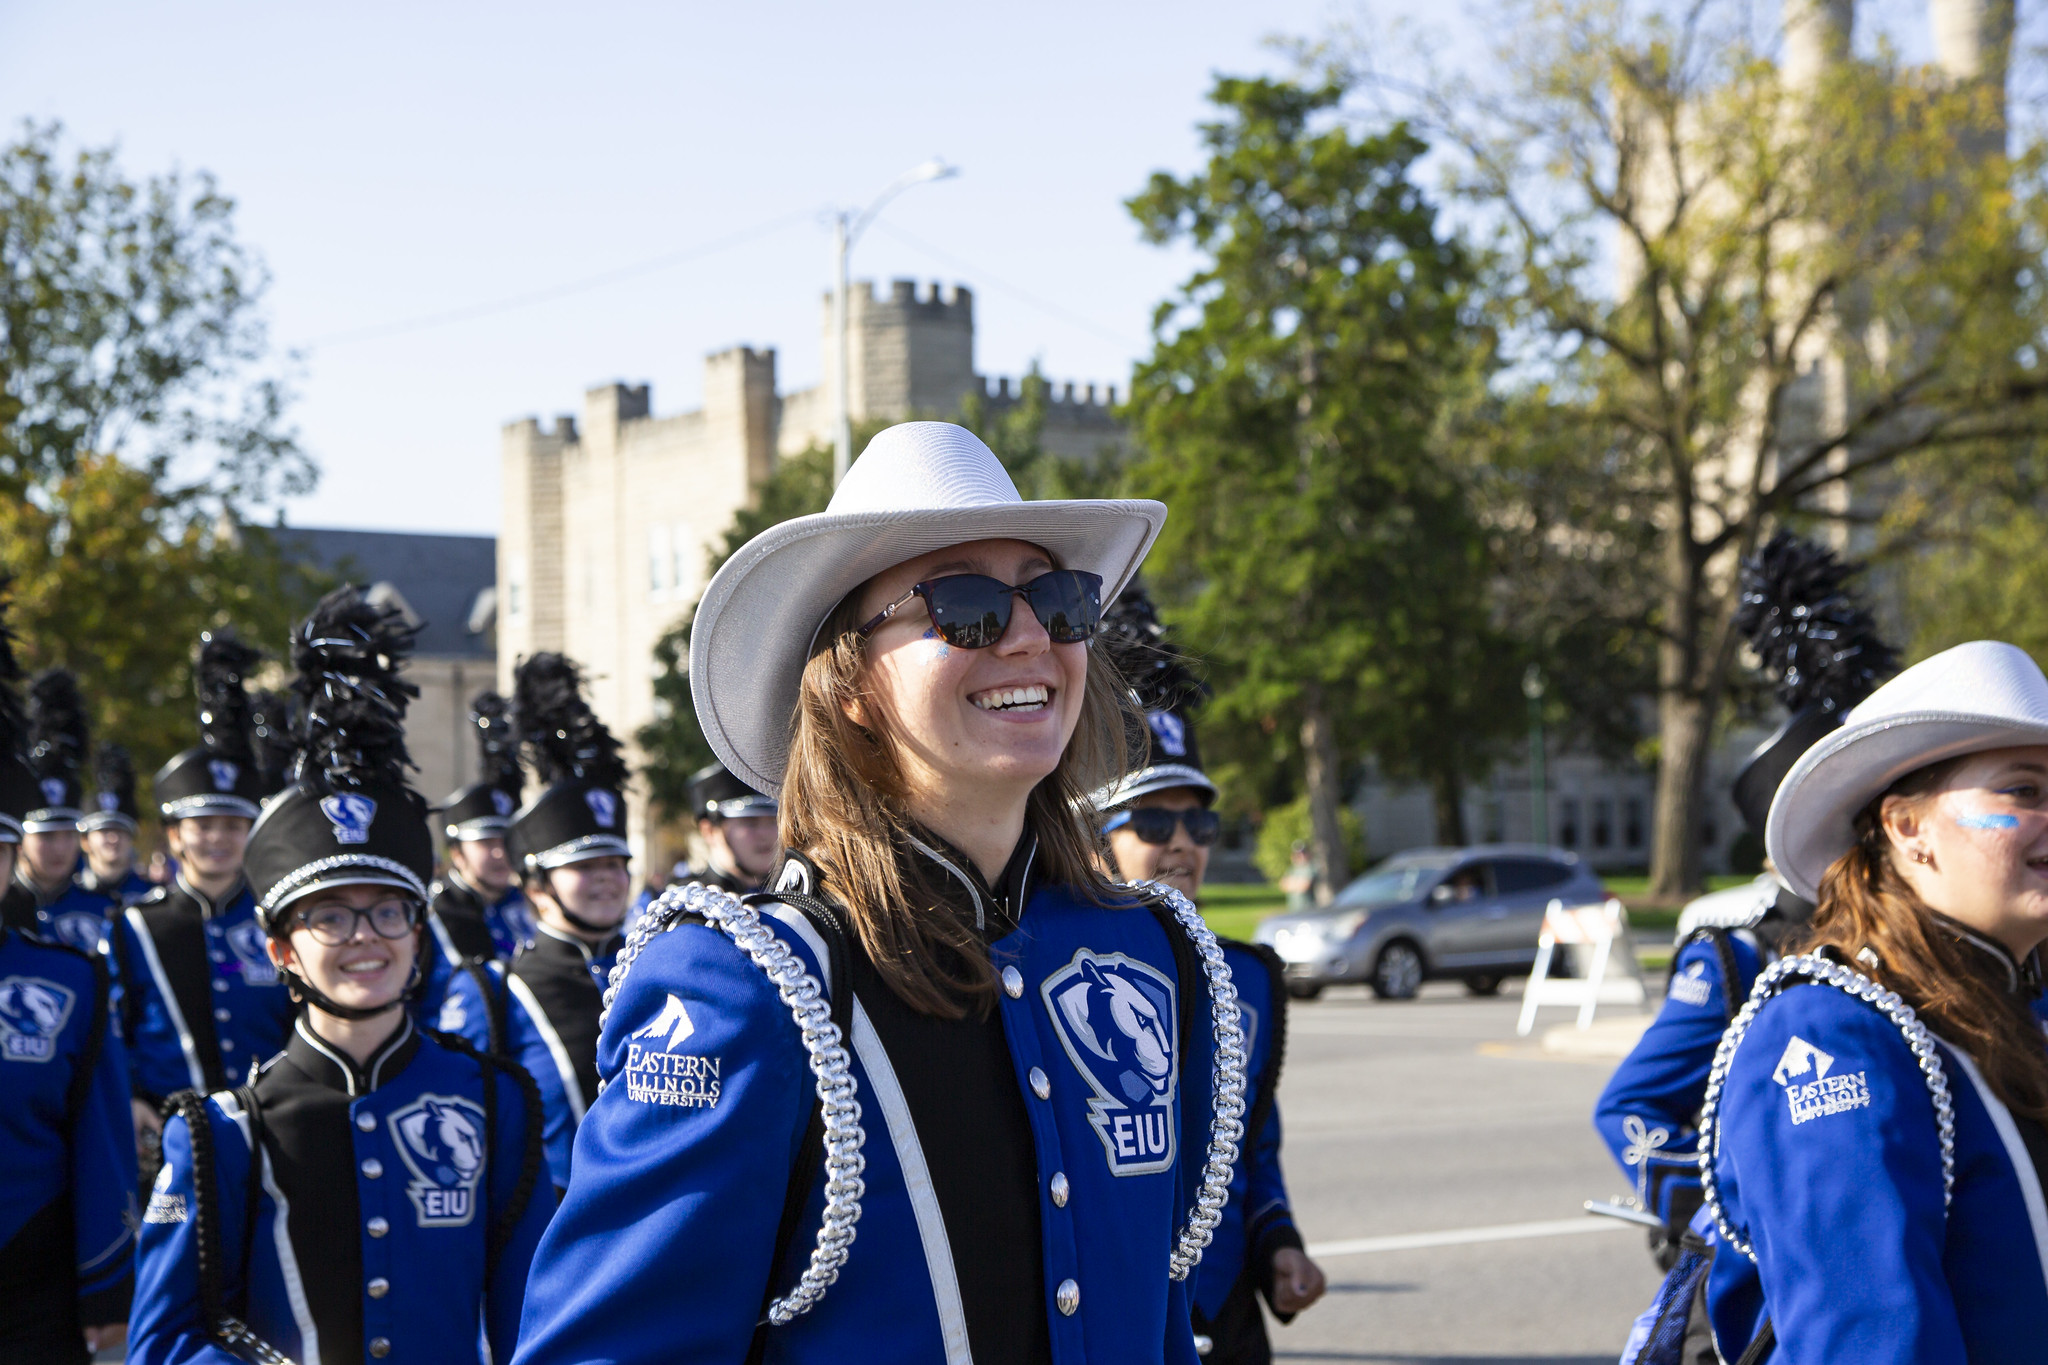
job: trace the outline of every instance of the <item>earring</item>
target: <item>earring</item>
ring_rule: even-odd
[[[1931,855],[1925,849],[1916,849],[1911,854],[1912,860],[1916,863],[1926,865],[1932,865]]]

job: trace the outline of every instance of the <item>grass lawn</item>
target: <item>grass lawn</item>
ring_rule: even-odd
[[[1274,885],[1263,883],[1211,883],[1202,888],[1199,903],[1205,920],[1215,933],[1249,942],[1254,928],[1260,920],[1284,908],[1285,896]]]

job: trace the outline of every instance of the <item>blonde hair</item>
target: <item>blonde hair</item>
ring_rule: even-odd
[[[987,1012],[995,997],[997,978],[975,930],[944,906],[945,892],[928,875],[924,860],[902,858],[913,827],[904,805],[907,790],[895,737],[886,724],[858,725],[850,716],[856,702],[871,720],[881,713],[866,685],[866,643],[857,633],[861,590],[856,589],[825,620],[802,676],[789,760],[780,793],[780,837],[785,846],[801,851],[824,871],[831,899],[846,909],[863,949],[892,991],[921,1013],[950,1020]],[[1122,779],[1129,692],[1106,657],[1090,645],[1078,725],[1056,768],[1029,793],[1025,833],[1038,837],[1037,871],[1090,903],[1106,903],[1113,889],[1101,870],[1090,792]]]

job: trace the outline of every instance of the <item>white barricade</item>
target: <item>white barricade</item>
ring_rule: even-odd
[[[1614,898],[1602,904],[1566,908],[1561,900],[1552,900],[1546,910],[1537,957],[1526,987],[1517,1032],[1521,1037],[1531,1033],[1538,1008],[1546,1005],[1578,1008],[1577,1028],[1589,1029],[1598,1004],[1645,1005],[1648,997],[1629,934],[1625,908]],[[1560,944],[1590,949],[1584,976],[1552,978],[1549,973]],[[1611,977],[1610,970],[1617,949],[1623,961]]]

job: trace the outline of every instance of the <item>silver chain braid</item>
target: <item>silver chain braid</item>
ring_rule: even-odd
[[[729,893],[697,884],[667,890],[636,924],[610,973],[599,1026],[602,1030],[630,966],[654,935],[670,928],[684,913],[697,913],[728,936],[768,976],[801,1031],[824,1123],[825,1208],[810,1261],[794,1290],[769,1305],[768,1320],[782,1326],[816,1305],[837,1277],[852,1244],[864,1194],[864,1134],[850,1059],[822,986],[784,942],[762,922],[757,911]]]
[[[291,1359],[267,1343],[241,1320],[231,1315],[224,1315],[216,1326],[216,1339],[236,1354],[256,1365],[295,1365]]]
[[[1134,889],[1161,896],[1197,949],[1208,981],[1215,1045],[1212,1079],[1213,1111],[1208,1148],[1199,1191],[1185,1227],[1180,1231],[1168,1261],[1171,1280],[1185,1281],[1198,1266],[1221,1218],[1244,1132],[1246,1056],[1237,995],[1221,946],[1188,897],[1160,883],[1134,883]]]
[[[1871,1005],[1900,1031],[1927,1083],[1934,1106],[1941,1152],[1945,1210],[1952,1198],[1954,1179],[1954,1111],[1946,1074],[1932,1034],[1899,995],[1858,972],[1819,955],[1804,955],[1781,959],[1761,974],[1741,1011],[1723,1035],[1710,1070],[1699,1122],[1699,1162],[1705,1202],[1723,1239],[1754,1262],[1757,1258],[1751,1245],[1736,1234],[1726,1215],[1716,1180],[1714,1159],[1718,1138],[1716,1129],[1721,1095],[1736,1050],[1764,1002],[1782,991],[1797,976],[1840,990]]]

